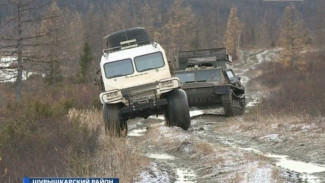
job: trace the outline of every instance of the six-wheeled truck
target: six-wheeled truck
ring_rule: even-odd
[[[213,48],[209,49],[186,51],[180,51],[174,62],[174,67],[176,67],[175,75],[179,78],[182,85],[181,87],[187,94],[189,105],[192,107],[220,106],[224,108],[225,114],[227,116],[242,115],[245,109],[245,89],[240,81],[240,77],[235,75],[232,69],[229,68],[232,62],[231,57],[227,53],[226,48]]]
[[[156,42],[151,42],[147,32],[144,28],[132,28],[115,32],[105,37],[107,41],[107,49],[104,49],[100,64],[100,84],[103,90],[100,94],[100,99],[103,105],[103,111],[105,126],[110,133],[116,135],[121,135],[123,131],[127,133],[127,120],[137,117],[147,118],[151,115],[155,115],[164,114],[167,126],[177,126],[187,130],[190,125],[189,107],[186,93],[180,87],[180,83],[178,77],[172,77],[166,57],[164,49]]]

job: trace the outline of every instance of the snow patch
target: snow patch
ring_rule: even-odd
[[[163,120],[165,120],[165,119],[163,115],[160,115],[156,116],[151,116],[148,118],[152,119]]]
[[[18,73],[17,69],[13,68],[15,69],[6,69],[0,70],[0,83],[11,82],[13,82],[12,83],[16,81],[16,78]],[[15,57],[5,56],[7,57],[2,57],[0,61],[0,67],[9,67],[12,63],[17,61],[17,58]],[[40,75],[43,77],[45,77],[45,74],[40,73],[36,72],[33,72],[25,71],[25,69],[22,73],[22,80],[26,80],[28,78],[33,75]]]
[[[196,176],[193,170],[189,169],[181,168],[177,168],[176,171],[176,175],[177,175],[175,183],[195,183],[196,181]]]
[[[143,128],[141,129],[136,129],[130,131],[130,133],[129,131],[127,135],[133,137],[137,137],[144,136],[147,131],[147,128]]]
[[[144,155],[148,157],[148,158],[162,160],[174,160],[175,158],[174,156],[162,153],[160,154],[156,153],[158,154],[153,153],[149,153],[149,154]]]
[[[279,138],[279,134],[271,134],[258,138],[261,140],[270,141],[281,142],[282,141],[280,137]]]
[[[204,111],[200,110],[192,110],[194,111],[190,111],[190,115],[191,119],[193,117],[199,116],[204,114]]]
[[[249,173],[246,173],[243,180],[240,182],[247,183],[270,183],[272,179],[272,168],[270,167],[260,167],[260,165],[256,162],[252,162],[254,163],[250,163],[246,166],[249,171]]]
[[[170,181],[168,174],[166,171],[159,170],[156,163],[152,163],[150,169],[142,172],[140,175],[140,180],[135,182],[138,183],[147,183],[160,182],[169,183]]]
[[[246,76],[241,76],[241,83],[245,86],[246,86],[249,80],[250,79]]]

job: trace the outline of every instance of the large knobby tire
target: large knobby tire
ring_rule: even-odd
[[[242,115],[244,113],[245,107],[245,99],[240,99],[236,98],[232,95],[232,91],[229,92],[231,93],[222,96],[222,103],[224,108],[225,114],[225,115],[229,117],[237,115]]]
[[[127,125],[126,121],[123,120],[119,114],[120,108],[121,107],[117,104],[103,104],[103,114],[105,126],[105,131],[111,136],[120,136],[124,133],[127,133]]]
[[[222,103],[225,113],[226,116],[234,116],[235,114],[234,108],[233,106],[233,102],[232,91],[231,91],[227,94],[222,96]]]
[[[191,121],[189,113],[189,107],[188,103],[187,96],[184,90],[180,89],[175,89],[168,94],[167,98],[168,102],[165,114],[166,125],[169,126],[176,126],[180,127],[185,130],[186,130],[190,127]]]
[[[140,27],[135,27],[137,28],[132,28],[119,31],[115,32],[108,36],[107,40],[107,44],[108,48],[115,50],[119,50],[121,45],[120,43],[124,41],[126,41],[136,39],[137,44],[140,45],[150,44],[150,38],[148,33],[145,29]]]
[[[243,115],[245,113],[246,105],[246,100],[244,96],[243,98],[241,98],[239,102],[240,106],[240,108],[239,115]]]

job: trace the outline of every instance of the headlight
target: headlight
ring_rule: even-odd
[[[167,90],[173,88],[175,88],[179,86],[179,83],[178,79],[169,79],[171,80],[161,81],[160,84],[160,89],[163,90]]]
[[[119,97],[119,92],[117,91],[109,93],[106,94],[106,99],[109,100]]]
[[[173,82],[173,80],[171,80],[167,81],[161,82],[161,86],[162,88],[171,87],[174,85]]]

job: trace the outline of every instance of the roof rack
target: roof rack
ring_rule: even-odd
[[[144,28],[140,27],[134,27],[136,28],[131,28],[118,31],[104,37],[104,39],[107,39],[107,49],[104,49],[104,53],[108,53],[121,50],[128,49],[136,47],[143,45],[150,44],[150,39],[148,33]]]
[[[192,67],[196,65],[200,66],[205,65],[210,65],[216,67],[222,65],[224,66],[222,67],[226,67],[226,64],[230,65],[232,64],[231,59],[227,52],[226,48],[212,48],[208,49],[196,50],[185,51],[181,51],[180,50],[178,59],[179,65],[179,69],[177,70],[183,70],[187,68],[188,67]]]

